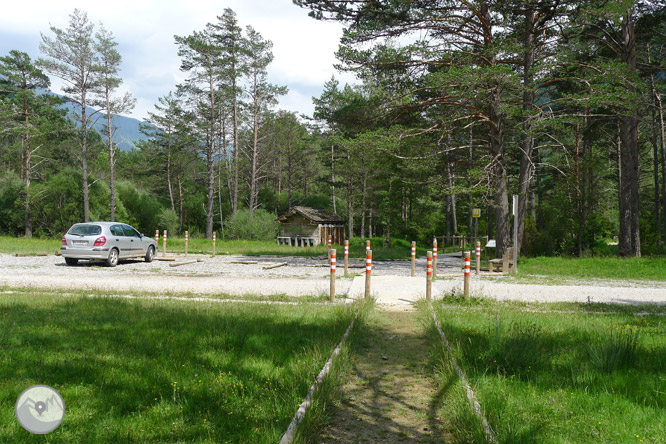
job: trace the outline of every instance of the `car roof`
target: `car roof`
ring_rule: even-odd
[[[94,224],[106,226],[115,225],[119,224],[122,225],[130,225],[122,222],[97,221],[93,221],[95,222],[84,222],[76,223],[75,225],[91,224],[95,225]]]

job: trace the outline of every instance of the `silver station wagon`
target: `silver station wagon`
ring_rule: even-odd
[[[72,266],[77,264],[79,260],[104,261],[107,266],[115,267],[120,259],[133,258],[144,258],[146,262],[152,262],[157,248],[157,242],[149,236],[145,236],[129,225],[116,222],[91,222],[74,224],[62,238],[61,253],[68,265]]]

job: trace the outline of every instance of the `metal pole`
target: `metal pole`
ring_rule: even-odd
[[[411,276],[414,277],[415,275],[415,266],[416,246],[416,242],[414,241],[412,241],[411,254]]]
[[[330,250],[331,256],[330,254],[331,259],[330,270],[330,302],[335,302],[335,284],[336,262],[336,252],[335,248]]]
[[[433,262],[433,252],[428,250],[427,255],[426,281],[426,300],[430,301],[431,299],[432,282],[433,272],[432,264]]]
[[[366,252],[366,271],[365,288],[365,292],[364,296],[366,299],[370,298],[371,292],[370,294],[371,286],[370,288],[371,283],[372,261],[372,250],[367,249]]]

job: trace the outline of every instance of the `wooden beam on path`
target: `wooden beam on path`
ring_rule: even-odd
[[[179,262],[171,264],[168,265],[171,267],[175,267],[188,264],[196,263],[198,261],[196,260],[188,260],[190,261]]]
[[[154,260],[161,261],[174,261],[177,259],[174,257],[154,257]]]
[[[268,266],[262,267],[263,270],[267,270],[277,268],[284,266],[287,266],[288,264],[287,262],[283,262],[281,263],[275,264]]]
[[[225,263],[234,264],[253,265],[259,264],[258,263],[258,261],[230,261]]]

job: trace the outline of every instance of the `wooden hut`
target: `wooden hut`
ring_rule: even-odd
[[[345,220],[337,215],[324,213],[322,210],[308,207],[299,206],[295,206],[284,215],[277,219],[280,224],[280,233],[277,239],[278,244],[284,244],[294,246],[314,246],[327,243],[328,235],[332,236],[333,243],[340,244],[344,244]]]

